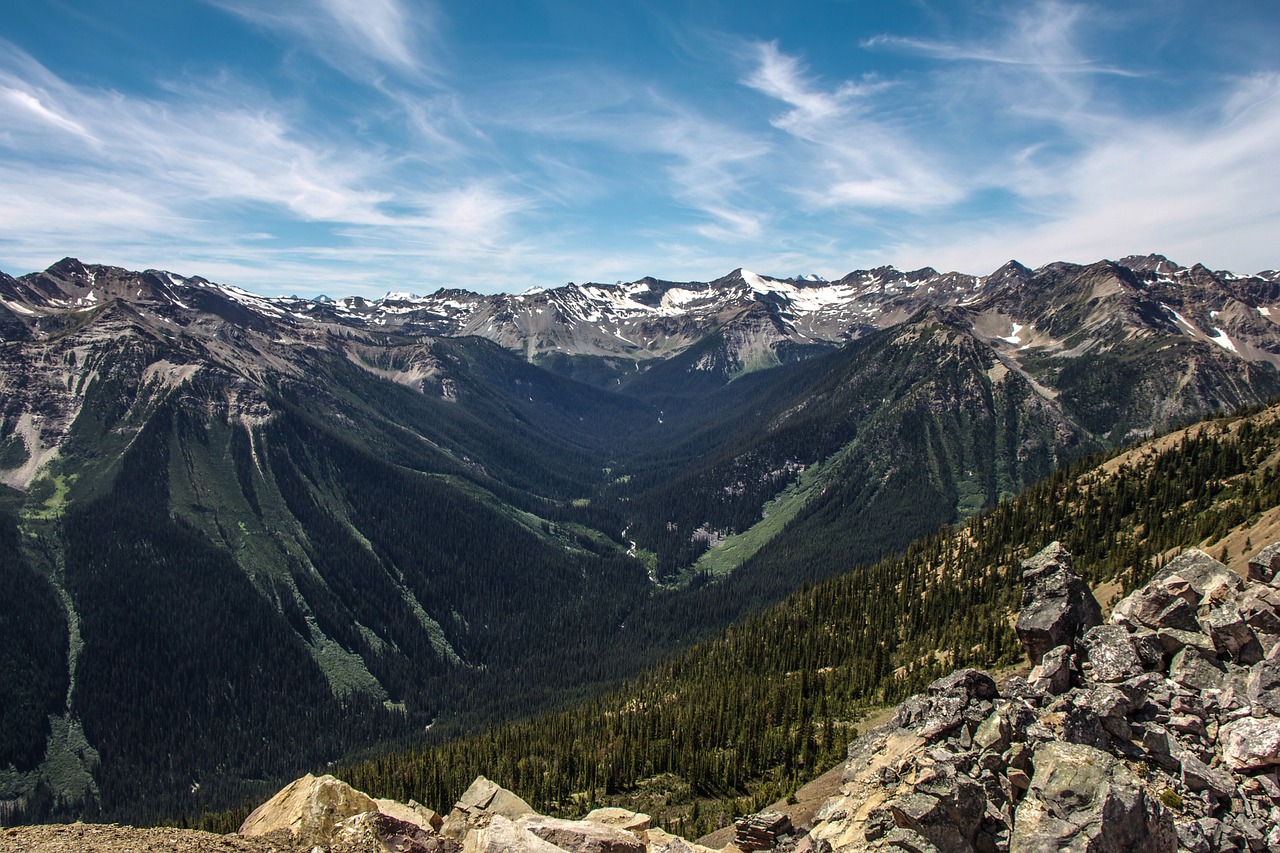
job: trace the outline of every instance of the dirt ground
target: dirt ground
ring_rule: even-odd
[[[294,846],[257,838],[244,838],[234,835],[217,835],[199,831],[168,828],[137,828],[124,826],[74,823],[76,824],[27,826],[0,830],[0,853],[136,853],[302,853]]]

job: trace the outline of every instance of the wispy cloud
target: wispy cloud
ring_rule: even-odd
[[[266,29],[300,39],[318,58],[342,71],[367,76],[367,71],[357,59],[372,61],[377,66],[418,74],[434,66],[434,58],[425,49],[433,42],[437,20],[434,4],[426,0],[413,3],[411,8],[401,0],[205,0],[211,4]]]
[[[406,158],[342,134],[323,135],[267,96],[223,78],[217,87],[185,86],[164,101],[73,85],[60,79],[10,44],[0,64],[0,125],[8,128],[5,159],[0,162],[0,221],[22,224],[0,239],[9,258],[30,258],[33,265],[50,262],[49,251],[95,252],[105,261],[136,245],[149,245],[155,254],[210,255],[242,249],[270,259],[271,242],[245,236],[261,229],[247,223],[274,221],[282,236],[303,230],[311,242],[343,248],[354,256],[392,236],[424,257],[454,257],[464,264],[509,234],[509,221],[532,206],[535,199],[498,175],[443,169],[424,154]],[[258,280],[275,276],[260,270]]]
[[[805,145],[792,153],[790,172],[794,191],[812,207],[893,208],[913,211],[954,202],[962,198],[964,190],[929,151],[917,143],[909,131],[882,109],[875,97],[894,87],[886,81],[847,81],[827,90],[809,76],[798,58],[783,54],[773,42],[755,45],[757,62],[743,84],[787,105],[791,109],[771,119],[771,124]]]

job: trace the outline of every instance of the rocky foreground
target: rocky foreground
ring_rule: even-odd
[[[788,853],[848,853],[877,850],[1038,853],[1042,851],[1138,851],[1142,853],[1280,850],[1280,542],[1253,557],[1243,578],[1198,549],[1177,556],[1145,586],[1117,604],[1107,622],[1086,583],[1071,570],[1071,555],[1055,543],[1024,563],[1024,597],[1016,628],[1034,666],[1027,679],[1014,677],[1000,690],[988,674],[970,669],[954,672],[902,704],[891,722],[851,743],[840,794],[825,802],[810,826],[793,826],[785,815],[767,812],[741,819],[725,852],[779,849]],[[710,849],[652,827],[648,816],[620,809],[599,809],[576,821],[540,816],[520,797],[480,776],[444,817],[416,803],[375,800],[331,777],[306,776],[289,785],[248,817],[238,834],[219,836],[179,830],[84,826],[19,828],[0,833],[0,851],[205,851],[369,853],[710,853]]]

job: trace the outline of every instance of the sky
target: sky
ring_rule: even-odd
[[[15,275],[45,268],[61,258],[200,276],[267,294],[375,295],[451,287],[507,293],[573,281],[710,280],[739,267],[778,277],[815,273],[828,278],[884,264],[986,274],[1012,258],[1031,266],[1158,252],[1180,262],[1245,273],[1280,267],[1280,5],[1274,0],[1131,0],[1124,2],[796,0],[792,2],[499,0],[6,0],[0,19],[0,269]]]

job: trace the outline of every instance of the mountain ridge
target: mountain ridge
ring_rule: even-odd
[[[380,315],[381,303],[268,299],[199,278],[62,261],[41,274],[0,278],[0,524],[17,544],[13,572],[48,593],[31,616],[1,616],[64,654],[31,661],[37,692],[14,731],[44,731],[47,744],[0,743],[0,800],[36,797],[55,813],[130,815],[199,781],[201,796],[225,803],[250,780],[419,729],[450,731],[543,710],[598,691],[808,583],[872,562],[945,524],[959,523],[1081,456],[1176,423],[1280,395],[1280,339],[1267,300],[1279,295],[1272,279],[1225,276],[1148,257],[1124,264],[1005,266],[983,284],[930,271],[867,271],[842,284],[778,280],[741,270],[696,289],[651,280],[626,303],[602,286],[524,297],[525,308],[473,321],[484,334],[446,335],[448,317],[415,304]],[[229,713],[241,733],[273,732],[281,712],[269,700],[297,710],[303,722],[260,760],[229,743],[183,737],[183,718],[213,727]],[[242,701],[169,688],[198,681],[210,672]],[[298,691],[268,697],[260,673],[293,673]],[[158,702],[138,705],[139,688],[154,681]]]

